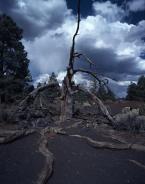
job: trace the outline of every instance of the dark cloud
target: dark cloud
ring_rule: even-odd
[[[17,0],[3,0],[5,1],[0,1],[0,11],[6,13],[7,13],[11,12],[13,8],[17,7]]]
[[[12,17],[16,22],[24,31],[24,37],[27,39],[32,39],[43,34],[48,30],[55,29],[61,25],[69,12],[67,9],[66,4],[64,0],[59,1],[59,4],[57,1],[53,1],[53,5],[51,1],[52,0],[42,0],[44,1],[38,0],[37,2],[38,6],[37,8],[36,1],[34,0],[30,0],[32,1],[26,0],[21,0],[23,1],[15,0],[6,0],[4,1],[0,1],[0,12],[8,15]],[[45,6],[47,5],[48,7]]]
[[[80,27],[80,33],[76,42],[77,50],[82,52],[89,56],[96,64],[96,68],[92,68],[99,73],[116,80],[127,80],[129,81],[136,80],[139,75],[145,73],[145,65],[138,65],[144,58],[144,53],[143,49],[145,45],[142,39],[144,35],[145,25],[145,16],[141,11],[129,12],[125,12],[124,0],[111,0],[110,2],[105,0],[98,0],[94,1],[88,0],[82,1],[81,11],[82,13],[82,21]],[[53,71],[57,73],[65,70],[68,60],[71,39],[74,31],[76,20],[75,22],[76,15],[75,17],[77,0],[67,0],[67,5],[65,0],[0,0],[0,11],[11,16],[24,31],[24,38],[23,42],[25,46],[31,61],[30,68],[34,77],[36,77],[40,74],[50,73]],[[79,61],[78,67],[85,67],[88,69],[89,66],[82,61]],[[91,5],[94,2],[100,2],[100,4],[96,3],[97,7]],[[118,86],[116,90],[120,90],[121,86]],[[75,10],[71,13],[70,9]],[[122,20],[123,15],[125,18]]]
[[[128,84],[121,85],[115,81],[114,81],[110,79],[108,84],[111,90],[113,91],[116,96],[116,97],[120,97],[121,98],[126,96],[127,94],[127,90]]]
[[[145,73],[145,70],[142,70],[142,68],[139,68],[137,63],[134,57],[122,58],[118,57],[114,50],[109,48],[97,48],[93,47],[93,42],[89,40],[81,40],[78,44],[78,50],[81,50],[83,54],[84,53],[95,63],[95,67],[92,67],[91,70],[97,71],[99,75],[100,74],[107,76],[116,80],[123,80],[127,75],[134,76],[134,75],[137,76],[142,74]],[[90,66],[86,61],[82,59],[76,66],[76,68],[83,68],[90,69]]]

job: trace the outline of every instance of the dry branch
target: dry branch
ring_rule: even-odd
[[[0,134],[0,144],[6,144],[11,143],[19,139],[31,134],[35,132],[35,130],[21,130],[17,131],[10,131],[12,132],[8,131],[7,135],[3,135],[1,136]]]
[[[93,101],[97,103],[100,109],[100,110],[105,117],[109,120],[110,123],[111,121],[111,125],[115,123],[114,119],[112,117],[109,112],[107,108],[99,98],[94,94],[88,90],[89,91],[87,91],[90,96],[92,97]],[[83,90],[82,88],[81,90],[85,92],[84,88]]]
[[[102,81],[98,78],[96,73],[94,73],[91,71],[90,71],[83,69],[76,69],[75,71],[74,69],[74,74],[78,73],[79,72],[88,74],[95,78],[95,79],[99,82],[100,86]]]
[[[75,46],[75,41],[76,37],[78,34],[80,26],[80,16],[81,18],[80,11],[80,0],[78,0],[77,11],[78,15],[77,20],[77,26],[74,36],[73,34],[72,44],[70,52],[69,67],[73,69],[73,62],[74,58]]]
[[[86,54],[78,53],[74,53],[74,58],[80,58],[82,56],[86,59],[83,61],[86,61],[89,65],[90,63],[90,67],[93,65],[95,65],[93,61],[91,61],[91,60]]]
[[[19,105],[19,109],[23,110],[23,108],[24,110],[31,101],[31,104],[40,93],[41,92],[43,91],[52,85],[52,86],[55,84],[46,84],[46,85],[39,87],[35,89],[22,100]]]

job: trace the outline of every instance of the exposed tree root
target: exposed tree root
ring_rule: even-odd
[[[101,141],[97,141],[85,136],[77,135],[70,135],[68,136],[80,138],[86,140],[90,146],[91,145],[92,147],[99,148],[107,149],[118,150],[127,150],[131,149],[139,151],[144,151],[145,153],[145,146],[137,144],[123,143],[114,143]]]
[[[144,151],[145,153],[145,146],[143,145],[136,144],[132,144],[131,147],[131,149],[139,151]]]
[[[122,138],[118,136],[115,135],[111,135],[107,136],[107,135],[104,137],[111,138],[113,140],[117,141],[124,144],[128,144],[128,142]]]
[[[6,131],[0,134],[0,144],[7,144],[13,142],[18,139],[22,138],[35,132],[35,130],[31,129],[29,130],[22,130],[10,131]]]
[[[96,148],[112,149],[122,150],[123,148],[123,150],[126,149],[130,149],[130,146],[132,145],[128,144],[121,144],[106,142],[101,141],[97,141],[85,136],[77,135],[70,135],[68,136],[75,137],[86,140],[89,144],[90,145]]]
[[[42,130],[42,134],[44,135],[45,134],[53,133],[58,134],[62,134],[62,135],[67,133],[64,131],[63,132],[63,128],[59,127],[46,127],[46,128]]]
[[[142,168],[145,170],[145,165],[144,165],[141,163],[137,161],[133,160],[129,160],[129,161]]]
[[[39,151],[43,154],[46,159],[45,165],[39,176],[37,183],[38,184],[45,184],[49,181],[48,180],[52,173],[53,169],[53,163],[54,161],[53,154],[48,150],[47,145],[48,141],[48,137],[46,136],[44,131],[42,131],[41,134],[41,138],[40,142]]]
[[[75,123],[72,125],[68,125],[70,126],[65,127],[65,129],[75,128],[79,126],[81,123],[82,125],[82,121],[80,121]]]

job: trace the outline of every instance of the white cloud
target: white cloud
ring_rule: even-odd
[[[104,17],[110,21],[114,21],[122,19],[122,18],[124,15],[124,10],[119,7],[115,4],[113,4],[109,1],[105,1],[107,2],[95,2],[93,3],[93,7],[95,11],[95,14],[100,15]]]
[[[35,78],[34,85],[35,89],[39,83],[41,84],[48,83],[50,75],[48,74],[42,74],[38,76]]]
[[[134,12],[141,11],[145,10],[145,0],[133,0],[128,2],[129,10]]]
[[[31,61],[31,67],[33,72],[40,73],[50,73],[53,71],[56,73],[64,69],[68,61],[68,41],[66,41],[66,39],[64,35],[56,36],[54,32],[49,31],[49,32],[40,37],[36,37],[35,40],[31,41],[24,41],[25,46],[28,51],[29,57]]]
[[[119,82],[109,79],[109,84],[108,84],[111,90],[113,91],[117,98],[121,98],[126,97],[127,93],[127,88],[130,83],[129,81],[117,81]]]
[[[81,73],[77,73],[74,77],[74,79],[73,79],[75,83],[76,84],[80,84],[86,88],[90,88],[91,87],[91,83],[93,83],[82,74]],[[40,74],[40,75],[36,77],[34,82],[34,86],[37,87],[37,86],[40,82],[41,84],[48,83],[50,75],[48,74]],[[59,72],[57,76],[56,76],[59,83],[61,86],[61,84],[63,80],[66,75],[66,72],[64,71],[60,72]]]
[[[74,79],[73,79],[75,83],[76,84],[80,84],[85,87],[88,88],[91,86],[91,81],[90,80],[85,77],[87,76],[82,75],[84,74],[78,73],[74,76]],[[60,84],[64,78],[66,74],[66,72],[61,72],[59,73],[58,74],[57,79],[59,82]]]

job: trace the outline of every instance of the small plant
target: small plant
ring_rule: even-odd
[[[133,109],[125,113],[118,114],[114,117],[115,119],[115,121],[114,128],[118,130],[127,130],[131,132],[143,132],[141,131],[145,132],[145,116],[141,116],[139,113],[139,109]]]
[[[16,108],[16,106],[12,105],[14,106],[5,105],[7,104],[4,104],[0,105],[0,123],[11,123],[9,124],[14,123],[16,122],[16,120],[14,112]]]
[[[144,115],[145,117],[145,106],[144,104],[141,108],[140,106],[139,113],[140,115]]]

